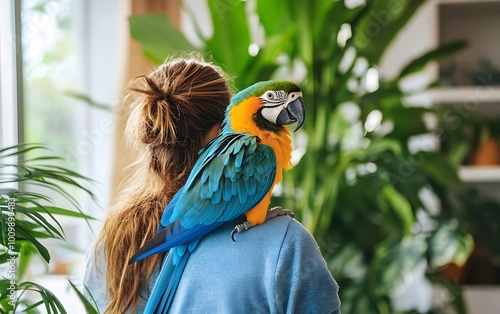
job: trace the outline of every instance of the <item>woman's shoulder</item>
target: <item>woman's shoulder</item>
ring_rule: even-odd
[[[263,231],[267,233],[272,234],[277,238],[282,239],[283,245],[290,244],[295,244],[310,245],[317,246],[316,242],[310,232],[297,220],[288,216],[277,216],[279,217],[272,218],[266,221],[262,226]]]
[[[282,215],[284,216],[279,216],[271,218],[266,221],[262,224],[255,227],[254,228],[260,232],[258,233],[274,234],[274,236],[280,235],[283,237],[288,237],[289,233],[293,233],[298,232],[302,237],[308,233],[306,229],[297,220],[286,215]]]
[[[257,244],[261,247],[268,245],[274,246],[279,243],[293,241],[314,241],[313,237],[302,224],[293,218],[285,215],[269,219],[262,224],[251,228],[250,229],[234,235],[234,237],[239,246],[249,244]],[[234,227],[244,221],[242,218],[234,221],[227,223],[205,237],[204,242],[211,242],[213,241],[221,244],[223,243],[232,242],[230,235]]]

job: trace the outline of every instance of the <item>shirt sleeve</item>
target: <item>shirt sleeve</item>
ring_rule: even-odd
[[[338,286],[327,267],[327,266],[312,235],[299,223],[294,220],[291,221],[281,247],[275,274],[275,301],[279,313],[340,313],[340,301],[338,295]]]
[[[104,256],[102,250],[96,249],[93,246],[89,251],[86,258],[86,268],[84,278],[84,296],[93,304],[95,303],[91,300],[94,300],[100,313],[103,313],[105,308],[109,303],[109,297],[106,288],[106,265]]]

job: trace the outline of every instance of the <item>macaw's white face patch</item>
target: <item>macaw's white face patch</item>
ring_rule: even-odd
[[[262,116],[267,120],[272,123],[277,124],[279,115],[282,114],[283,110],[287,110],[287,106],[292,102],[296,100],[302,96],[302,92],[292,92],[288,94],[284,91],[267,91],[260,97],[262,102],[264,106],[261,111]]]

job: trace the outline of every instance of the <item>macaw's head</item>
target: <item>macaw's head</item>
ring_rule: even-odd
[[[305,110],[302,98],[302,93],[297,85],[288,81],[267,81],[257,83],[241,91],[232,98],[226,112],[225,131],[257,133],[264,132],[273,132],[278,133],[285,129],[285,125],[297,123],[295,131],[301,127],[304,121],[305,115]]]

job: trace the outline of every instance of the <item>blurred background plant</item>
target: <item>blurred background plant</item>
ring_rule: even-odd
[[[43,145],[33,144],[21,144],[0,149],[0,204],[1,214],[0,229],[1,233],[0,258],[0,267],[5,275],[0,278],[0,313],[16,313],[20,312],[35,313],[40,313],[42,308],[45,313],[68,313],[57,296],[48,289],[41,285],[26,278],[28,268],[32,260],[37,257],[42,257],[47,267],[51,257],[49,251],[43,241],[53,239],[65,242],[65,234],[63,228],[56,217],[64,216],[88,220],[94,219],[83,213],[75,195],[83,192],[95,201],[95,196],[85,185],[92,180],[63,166],[64,159],[53,155]],[[70,284],[83,303],[87,313],[97,313],[90,301],[86,300],[70,280]],[[69,202],[71,209],[56,206],[49,193]],[[8,188],[16,185],[20,188]]]
[[[286,79],[295,81],[302,87],[307,109],[307,119],[301,131],[294,135],[294,169],[286,175],[279,194],[274,199],[274,203],[293,209],[299,219],[314,235],[335,278],[339,282],[343,313],[442,313],[451,304],[457,313],[465,313],[464,301],[456,278],[445,272],[451,265],[464,265],[474,247],[474,239],[481,239],[485,251],[494,258],[500,256],[499,244],[494,241],[500,214],[499,203],[479,194],[459,182],[458,168],[465,158],[467,150],[460,138],[467,125],[458,129],[442,109],[411,106],[406,97],[418,90],[403,89],[404,82],[421,71],[430,63],[449,56],[466,46],[464,42],[453,42],[427,52],[407,64],[393,80],[379,77],[378,66],[385,51],[400,31],[425,1],[392,0],[352,1],[317,0],[312,2],[284,0],[268,1],[208,0],[209,19],[207,26],[189,1],[183,2],[184,10],[196,36],[188,38],[163,15],[144,15],[130,17],[130,34],[141,44],[144,54],[157,65],[174,52],[200,51],[220,66],[233,78],[235,88],[240,89],[257,81],[272,79]],[[449,291],[449,296],[431,308],[412,295],[413,305],[398,306],[398,299],[425,273],[431,282]],[[419,92],[438,86],[441,82],[437,81],[420,88]],[[429,280],[421,284],[430,286]]]

